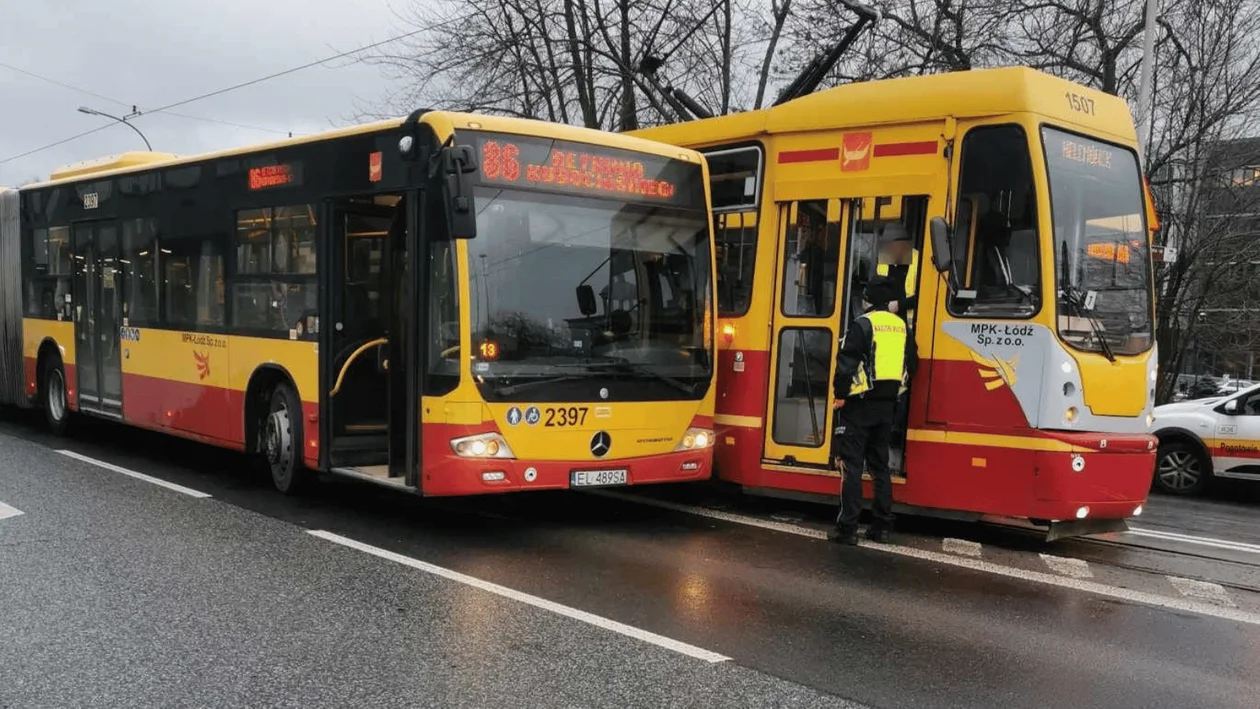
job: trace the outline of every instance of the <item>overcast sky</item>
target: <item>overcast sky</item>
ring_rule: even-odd
[[[119,116],[133,105],[154,108],[269,74],[403,33],[390,8],[407,0],[0,0],[0,62],[115,99],[115,104],[0,67],[0,161],[101,125],[108,120],[76,112],[81,104]],[[187,154],[284,138],[287,132],[308,133],[351,122],[357,107],[369,105],[389,87],[377,67],[340,60],[171,110],[193,116],[264,128],[269,132],[157,114],[134,119],[156,150]],[[145,147],[139,136],[125,126],[119,125],[26,157],[0,163],[0,185],[14,185],[36,178],[44,178],[57,166]]]

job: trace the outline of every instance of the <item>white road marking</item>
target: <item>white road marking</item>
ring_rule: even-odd
[[[860,546],[912,558],[921,559],[1009,578],[1079,591],[1154,607],[1191,613],[1253,625],[1260,626],[1260,615],[1213,603],[1110,586],[1094,581],[998,565],[991,562],[899,545],[874,544],[862,539]],[[766,521],[737,514],[716,511],[605,490],[591,493],[611,498],[749,526],[777,531],[813,539],[826,539],[825,531]]]
[[[1125,534],[1178,542],[1255,554],[1260,554],[1260,545],[1231,541],[1208,537],[1202,537],[1171,532],[1131,527]]]
[[[1167,576],[1168,580],[1182,595],[1190,598],[1194,598],[1232,608],[1237,606],[1222,586],[1218,584],[1173,576]]]
[[[63,449],[55,451],[65,456],[134,478],[154,484],[195,498],[210,498],[210,494],[199,491],[144,474],[103,461],[86,456],[73,451]]]
[[[0,502],[0,520],[18,516],[24,514],[22,511],[3,502]]]
[[[429,563],[366,544],[325,530],[307,530],[311,535],[431,574],[485,591],[566,617],[711,663],[725,662],[732,659],[714,652],[593,614]]]
[[[947,553],[978,558],[982,556],[982,545],[976,542],[967,540],[952,538],[944,538],[942,541],[942,550]]]
[[[1092,573],[1087,562],[1079,559],[1066,558],[1043,553],[1039,556],[1049,568],[1059,574],[1076,578],[1092,578]]]

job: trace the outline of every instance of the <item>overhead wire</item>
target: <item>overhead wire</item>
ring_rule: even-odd
[[[72,91],[97,98],[115,104],[132,109],[133,115],[126,118],[137,117],[152,113],[158,113],[158,111],[138,111],[136,105],[77,86],[0,61],[0,67],[41,80],[50,84]],[[213,118],[161,110],[161,114],[189,120],[220,124],[238,128],[278,134],[289,134],[291,131],[239,123]]]
[[[167,112],[171,109],[224,94],[357,54],[440,28],[439,25],[424,27],[383,40],[355,48],[297,66],[168,104],[155,109],[140,111],[137,115]],[[110,124],[35,148],[20,154],[0,159],[0,165],[70,142],[113,126]],[[5,67],[76,91],[80,91],[114,103],[129,104],[23,70],[4,64]],[[197,120],[208,120],[180,114],[169,114]]]

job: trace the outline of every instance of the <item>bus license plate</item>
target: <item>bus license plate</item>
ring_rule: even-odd
[[[571,472],[571,487],[588,487],[624,485],[628,484],[628,471],[624,468],[614,470],[576,471]]]

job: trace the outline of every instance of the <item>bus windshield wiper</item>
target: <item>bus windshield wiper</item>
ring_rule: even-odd
[[[499,396],[509,396],[527,390],[546,385],[569,381],[588,379],[590,376],[570,374],[560,374],[562,375],[546,376],[522,382],[517,384],[497,386],[493,387],[493,392]]]
[[[694,394],[694,387],[672,377],[657,372],[649,367],[626,360],[602,360],[588,363],[588,367],[594,370],[604,369],[629,373],[658,380],[667,384],[689,395]]]

